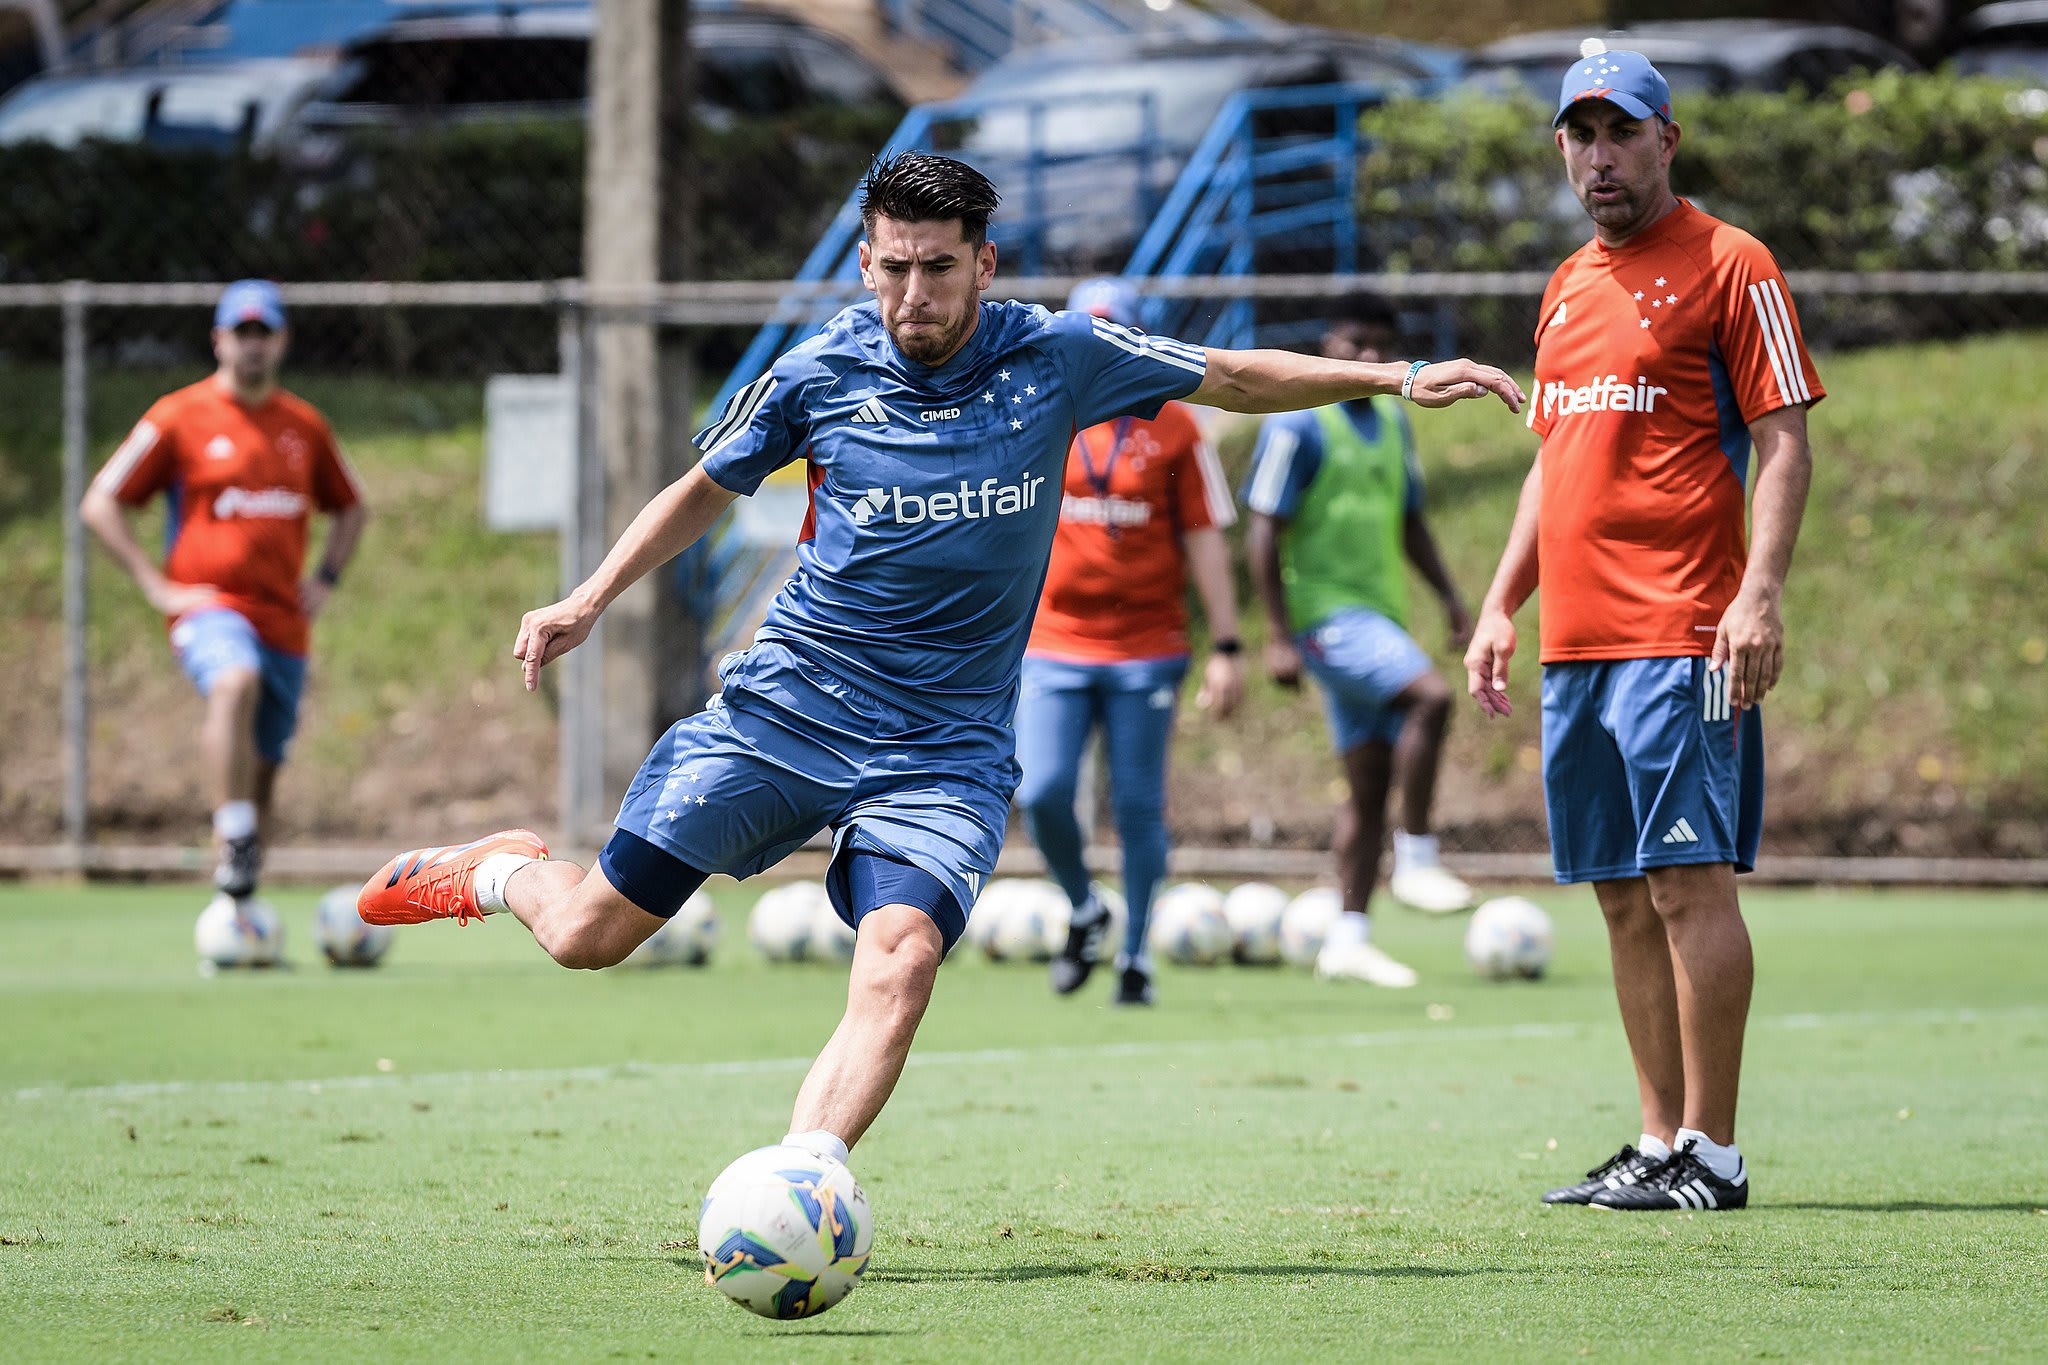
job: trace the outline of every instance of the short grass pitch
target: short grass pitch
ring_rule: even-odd
[[[318,964],[309,946],[312,891],[276,891],[296,969],[201,979],[192,968],[193,888],[0,889],[0,1341],[11,1359],[754,1359],[799,1360],[1874,1358],[2048,1355],[2048,900],[2036,894],[1751,893],[1760,971],[1742,1113],[1757,1202],[1743,1214],[1601,1215],[1535,1201],[1634,1134],[1633,1085],[1612,1001],[1598,916],[1585,893],[1542,893],[1559,924],[1560,958],[1544,983],[1489,986],[1462,968],[1456,925],[1386,911],[1380,936],[1424,973],[1412,993],[1324,987],[1291,970],[1169,971],[1154,1012],[1112,1012],[1101,988],[1057,1002],[1036,970],[962,959],[948,967],[903,1087],[854,1160],[880,1224],[865,1286],[823,1319],[784,1325],[749,1317],[702,1284],[692,1237],[699,1192],[730,1157],[780,1136],[800,1073],[838,1015],[842,970],[763,965],[744,944],[735,892],[721,954],[710,968],[570,974],[547,962],[515,924],[405,930],[385,967],[343,973]]]

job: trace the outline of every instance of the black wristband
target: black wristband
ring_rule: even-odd
[[[1242,644],[1240,640],[1235,638],[1214,640],[1210,647],[1212,653],[1228,657],[1240,654],[1242,650]]]
[[[323,562],[316,570],[316,578],[325,585],[331,588],[339,584],[341,576],[340,571]]]

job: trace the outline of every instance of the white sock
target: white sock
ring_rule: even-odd
[[[509,907],[504,898],[505,887],[511,876],[526,865],[537,860],[523,855],[508,853],[500,853],[486,857],[474,870],[472,884],[474,898],[479,910],[487,914],[509,911]]]
[[[822,1129],[787,1134],[782,1141],[784,1145],[797,1147],[827,1156],[843,1165],[848,1162],[849,1150],[846,1144],[832,1133]]]
[[[225,840],[242,839],[254,834],[257,827],[257,815],[254,803],[248,800],[229,800],[216,809],[213,815],[213,826],[215,834]]]
[[[1394,869],[1396,873],[1441,866],[1439,844],[1435,835],[1412,835],[1397,828],[1393,833]]]
[[[1364,912],[1346,911],[1338,916],[1329,929],[1324,940],[1324,949],[1341,951],[1370,942],[1370,929],[1369,918]]]
[[[1737,1146],[1733,1144],[1724,1145],[1713,1142],[1701,1130],[1680,1127],[1675,1136],[1674,1146],[1682,1150],[1691,1141],[1693,1154],[1703,1162],[1711,1172],[1724,1181],[1735,1181],[1743,1172],[1743,1162]]]
[[[1662,1161],[1668,1159],[1671,1154],[1671,1147],[1662,1140],[1646,1132],[1639,1136],[1637,1148],[1640,1154],[1653,1160]]]

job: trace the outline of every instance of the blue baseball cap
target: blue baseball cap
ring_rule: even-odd
[[[286,325],[280,291],[274,282],[260,279],[242,279],[228,285],[219,299],[214,316],[214,327],[230,329],[247,322],[259,322],[272,331],[283,331]]]
[[[1068,310],[1084,312],[1127,326],[1138,325],[1140,298],[1134,287],[1121,278],[1104,276],[1084,280],[1073,288],[1067,303]]]
[[[1588,39],[1581,47],[1581,58],[1566,71],[1561,82],[1558,110],[1552,126],[1561,123],[1573,105],[1585,99],[1606,99],[1640,121],[1655,115],[1668,123],[1672,120],[1670,88],[1666,80],[1643,54],[1631,51],[1609,51],[1600,39]]]

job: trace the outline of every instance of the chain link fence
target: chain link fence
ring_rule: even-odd
[[[285,383],[324,409],[368,487],[375,517],[352,571],[318,629],[307,707],[280,795],[281,843],[371,843],[407,837],[424,823],[479,827],[560,816],[574,766],[600,747],[604,716],[588,673],[555,669],[538,699],[520,692],[508,650],[520,612],[551,598],[603,545],[574,502],[602,490],[590,433],[593,337],[614,326],[701,340],[768,318],[787,292],[779,283],[669,286],[643,299],[593,299],[565,283],[452,286],[297,285],[286,290],[295,332]],[[1794,274],[1790,281],[1811,335],[1833,336],[1833,318],[1889,311],[1916,322],[1902,343],[1821,346],[1817,360],[1831,397],[1813,413],[1816,486],[1787,600],[1789,670],[1766,715],[1771,782],[1767,848],[1782,869],[1823,867],[1810,859],[1951,859],[1994,879],[2048,855],[2040,697],[2048,675],[2048,626],[2037,599],[2048,561],[2034,510],[2048,497],[2048,411],[2032,397],[2048,338],[2017,323],[2048,296],[2044,276]],[[0,290],[0,588],[9,604],[0,650],[14,686],[0,692],[0,843],[188,844],[203,830],[196,702],[135,588],[70,532],[63,512],[151,399],[201,376],[212,285]],[[1257,680],[1242,715],[1221,723],[1186,705],[1176,739],[1171,797],[1177,842],[1233,869],[1314,872],[1342,789],[1316,701]],[[1471,868],[1531,872],[1545,850],[1532,648],[1514,682],[1523,704],[1510,722],[1456,715],[1437,802],[1446,843]],[[1444,337],[1526,376],[1539,275],[1148,281],[1145,289],[1219,305],[1230,297],[1301,298],[1371,286],[1395,301],[1414,351],[1436,354]],[[1517,420],[1472,404],[1416,421],[1434,529],[1466,600],[1483,592],[1534,444]],[[753,500],[700,561],[664,572],[662,584],[710,621],[706,653],[743,642],[786,568],[803,513],[802,480]],[[495,477],[531,480],[524,501],[553,507],[516,527],[490,524],[493,445],[537,421],[517,461],[554,451],[569,467],[513,463]],[[497,430],[486,419],[495,375],[553,376],[538,408],[500,408]],[[1234,483],[1246,472],[1255,423],[1218,413],[1211,425]],[[1415,630],[1449,676],[1461,676],[1439,618],[1420,598]],[[390,336],[445,337],[431,365],[394,364]],[[999,279],[995,293],[1057,302],[1071,279]],[[1239,572],[1253,662],[1262,636],[1247,579]],[[598,824],[619,793],[596,791]],[[82,629],[67,649],[66,605]]]

